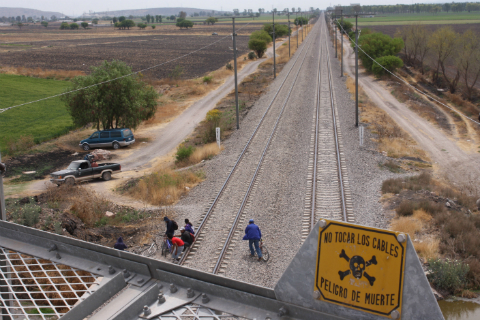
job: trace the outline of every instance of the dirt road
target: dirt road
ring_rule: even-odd
[[[438,173],[452,182],[458,185],[472,184],[480,182],[480,154],[475,150],[476,148],[472,141],[465,141],[469,138],[460,137],[455,141],[439,129],[425,119],[421,117],[411,110],[404,104],[400,102],[390,93],[391,89],[387,88],[384,82],[377,80],[372,76],[360,71],[359,74],[359,84],[374,103],[388,113],[392,119],[415,139],[420,146],[427,152],[434,163],[434,168],[438,169]],[[344,71],[353,78],[355,77],[354,69],[355,65],[354,54],[353,50],[350,46],[350,42],[344,39],[344,48],[346,52],[344,56]],[[459,146],[460,142],[463,146],[467,145],[470,151],[466,151]]]

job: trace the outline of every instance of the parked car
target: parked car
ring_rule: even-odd
[[[87,151],[94,147],[103,147],[101,148],[109,147],[113,147],[113,149],[118,149],[121,147],[130,145],[134,143],[135,139],[133,134],[131,130],[127,128],[123,128],[119,129],[112,129],[94,132],[89,138],[80,141],[79,145],[83,150]]]
[[[92,167],[90,161],[84,160],[71,161],[71,163],[67,169],[51,173],[51,182],[58,185],[63,184],[72,185],[76,183],[76,182],[88,180],[96,178],[100,178],[106,181],[110,180],[113,173],[121,172],[121,165],[114,163],[107,163],[99,164],[95,167]]]

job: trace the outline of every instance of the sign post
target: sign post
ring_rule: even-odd
[[[216,139],[219,149],[220,147],[220,127],[216,127]]]
[[[320,300],[379,315],[388,316],[394,319],[399,319],[401,315],[406,249],[406,235],[402,233],[372,228],[335,221],[326,221],[321,221],[318,240],[316,275],[314,287],[314,296]]]

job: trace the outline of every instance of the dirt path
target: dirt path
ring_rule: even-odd
[[[96,191],[118,203],[126,202],[131,203],[138,207],[142,206],[141,202],[131,199],[124,199],[124,197],[115,196],[110,190],[114,188],[121,180],[138,176],[143,175],[143,171],[151,167],[160,161],[166,161],[171,158],[174,154],[176,147],[186,139],[194,130],[199,123],[205,119],[207,112],[215,107],[218,102],[234,90],[234,75],[225,80],[224,84],[211,92],[194,103],[173,120],[165,125],[156,130],[152,131],[152,141],[139,148],[128,150],[121,155],[118,162],[122,164],[122,173],[107,183],[90,183],[89,185]],[[239,84],[249,75],[255,72],[260,64],[267,59],[273,56],[273,46],[267,49],[266,58],[258,59],[245,65],[237,74]],[[37,194],[43,191],[50,184],[47,179],[32,183],[28,188],[27,194]],[[278,48],[286,41],[276,42],[276,48]]]
[[[388,113],[392,119],[415,139],[420,146],[427,152],[434,163],[434,168],[438,169],[438,173],[448,179],[452,182],[462,186],[468,184],[480,182],[480,154],[466,151],[459,146],[459,144],[465,145],[470,143],[463,138],[459,138],[455,141],[441,130],[411,110],[404,104],[399,102],[390,92],[391,90],[381,81],[376,80],[373,76],[360,72],[359,75],[359,84],[374,103]],[[344,41],[344,48],[346,52],[344,56],[344,71],[353,78],[355,77],[354,69],[355,65],[353,50],[350,46],[349,41]],[[475,150],[476,146],[471,145],[468,149]]]

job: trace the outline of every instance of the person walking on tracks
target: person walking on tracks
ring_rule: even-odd
[[[262,253],[259,246],[259,242],[262,237],[260,229],[257,225],[254,224],[254,220],[250,218],[249,222],[249,224],[246,228],[245,231],[245,235],[242,240],[249,240],[249,245],[251,256],[254,257],[255,255],[255,251],[257,252],[258,260],[261,261],[262,259]]]

